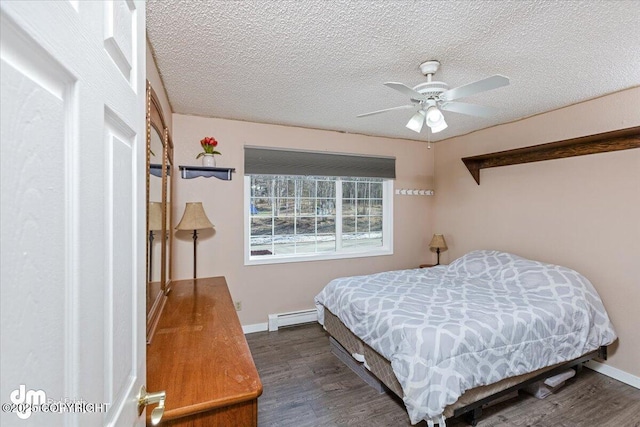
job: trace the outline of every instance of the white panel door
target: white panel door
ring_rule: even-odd
[[[0,287],[1,321],[0,426],[41,426],[144,425],[144,415],[138,415],[137,396],[146,379],[145,314],[145,28],[144,3],[137,1],[0,1],[1,170],[1,244]]]

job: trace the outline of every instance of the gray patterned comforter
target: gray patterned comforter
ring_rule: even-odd
[[[568,268],[529,260],[511,254],[494,251],[474,251],[463,256],[448,266],[387,272],[365,276],[339,278],[330,282],[315,298],[321,325],[323,321],[323,306],[335,314],[350,330],[391,362],[392,368],[403,390],[406,407],[413,425],[426,418],[431,425],[434,419],[443,423],[442,412],[446,406],[456,401],[466,390],[579,357],[615,340],[616,335],[600,298],[590,282],[580,274]]]

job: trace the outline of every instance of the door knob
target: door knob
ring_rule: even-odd
[[[152,410],[151,415],[151,422],[153,426],[158,425],[162,418],[164,411],[164,407],[166,395],[166,391],[154,392],[147,392],[146,387],[142,385],[138,397],[138,406],[139,414],[141,414],[146,406],[153,404],[158,403],[158,406]]]

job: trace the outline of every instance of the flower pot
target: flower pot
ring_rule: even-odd
[[[216,166],[216,162],[214,154],[204,154],[202,157],[202,165],[206,167],[214,167]]]

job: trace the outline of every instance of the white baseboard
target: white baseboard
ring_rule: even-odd
[[[247,325],[242,325],[243,333],[246,334],[258,332],[268,331],[268,323],[264,322],[266,323],[262,323]]]
[[[300,325],[307,323],[317,322],[317,309],[309,309],[307,310],[303,310],[292,312],[273,314],[268,315],[268,323],[260,323],[241,326],[244,334],[267,331],[277,331],[279,327]]]
[[[272,314],[268,314],[268,331],[277,331],[279,327],[298,325],[308,323],[317,322],[317,309],[309,309],[300,311]]]
[[[627,384],[633,387],[640,389],[640,377],[631,374],[606,364],[601,363],[593,360],[589,360],[591,361],[586,362],[584,366],[590,369],[617,380]]]

